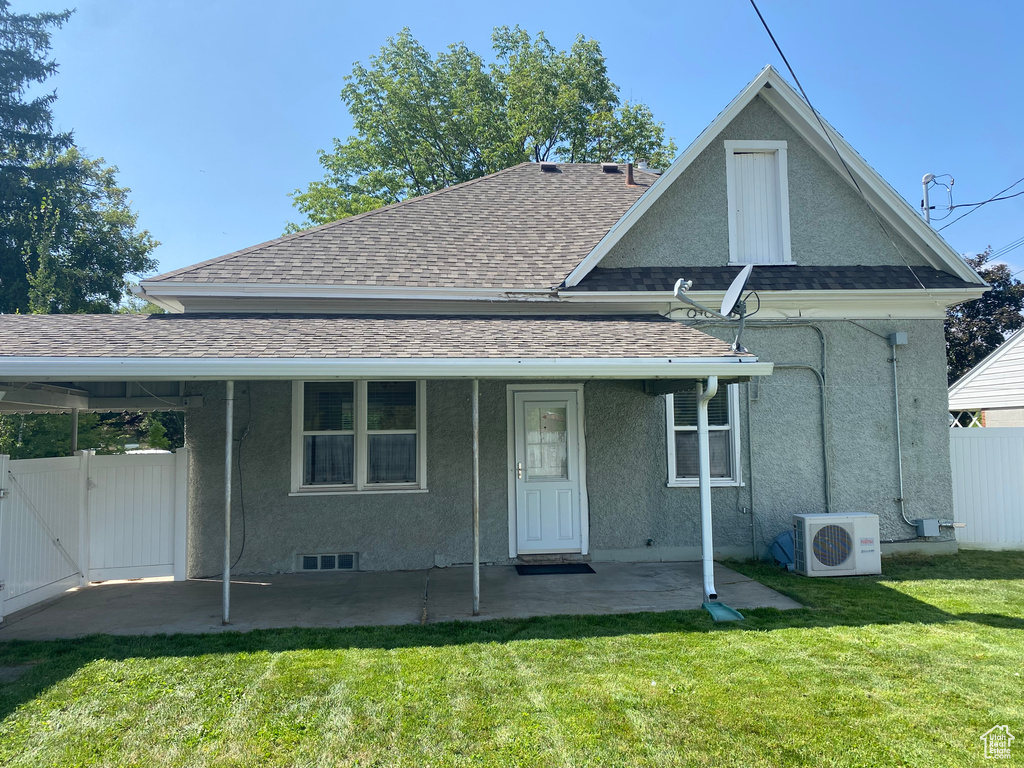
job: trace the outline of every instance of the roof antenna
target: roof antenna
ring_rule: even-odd
[[[738,322],[735,339],[731,347],[733,352],[744,354],[749,351],[741,345],[741,339],[745,324],[746,310],[746,302],[740,299],[752,272],[753,265],[746,265],[732,282],[724,297],[719,311],[713,310],[700,304],[689,297],[686,292],[693,286],[693,280],[678,279],[674,287],[674,296],[680,301],[694,307],[707,314],[729,321],[732,315],[738,316]]]

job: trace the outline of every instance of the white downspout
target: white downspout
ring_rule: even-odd
[[[222,597],[223,608],[222,613],[222,622],[225,626],[230,623],[230,610],[231,526],[232,465],[234,392],[234,381],[226,381],[226,419],[225,464],[224,515],[224,563]]]
[[[472,453],[473,463],[472,496],[473,546],[473,605],[472,616],[478,616],[480,604],[480,520],[479,513],[480,509],[479,500],[480,481],[479,468],[480,447],[479,432],[479,379],[472,379]]]
[[[706,391],[702,381],[697,381],[698,459],[698,474],[700,497],[704,598],[705,602],[718,599],[714,581],[713,541],[712,528],[708,405],[718,390],[718,376],[708,376]]]

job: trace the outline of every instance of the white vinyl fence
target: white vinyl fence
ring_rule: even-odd
[[[952,475],[955,519],[966,523],[965,527],[957,530],[957,540],[966,548],[999,549],[1024,549],[1024,428],[969,428],[950,430]]]
[[[167,576],[186,578],[187,472],[188,454],[184,448],[175,453],[99,456],[87,451],[65,458],[14,460],[0,454],[0,618],[89,581]]]

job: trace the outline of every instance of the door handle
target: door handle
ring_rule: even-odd
[[[517,478],[522,480],[523,476],[523,466],[521,462],[517,463]]]

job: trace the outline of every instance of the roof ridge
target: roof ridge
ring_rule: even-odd
[[[404,206],[478,183],[529,165],[534,165],[533,161],[525,161],[518,164],[501,169],[492,173],[429,192],[425,194],[407,198],[391,204],[340,219],[276,238],[162,274],[148,279],[155,281],[163,281],[171,277],[183,275],[202,267],[215,263],[222,263],[276,244],[292,241],[322,230],[336,227]]]

